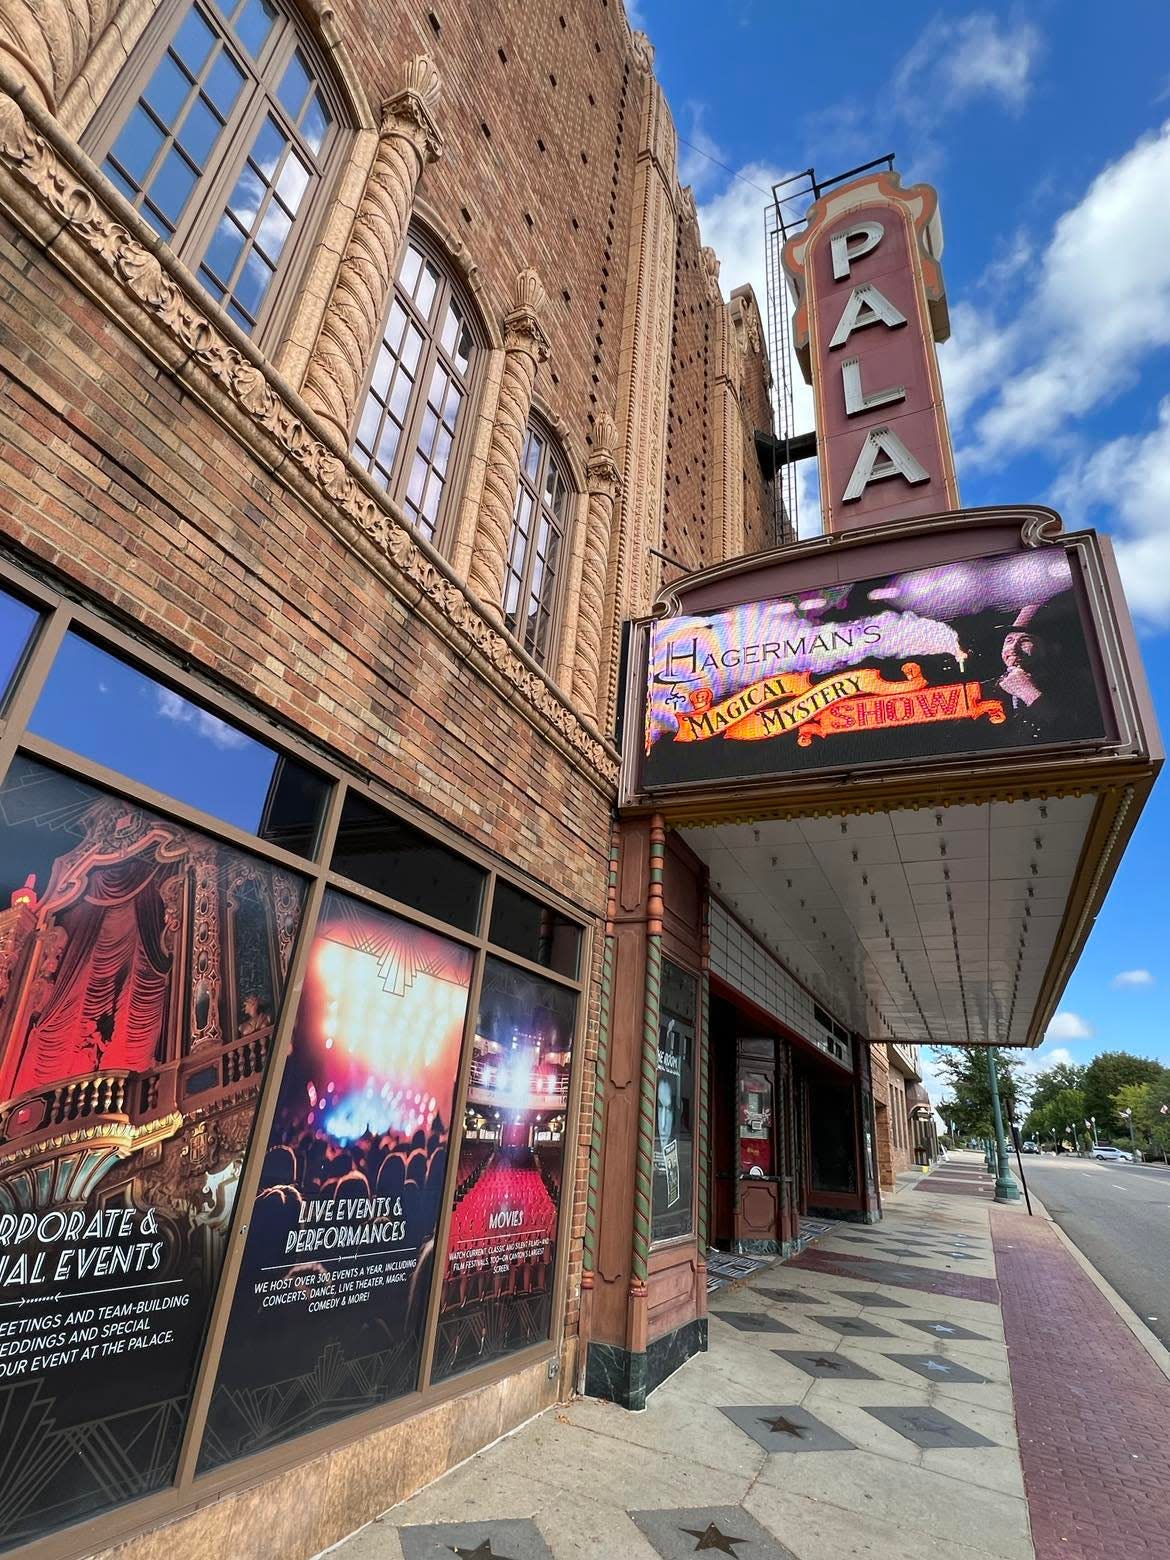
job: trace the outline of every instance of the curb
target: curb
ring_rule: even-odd
[[[1034,1212],[1047,1221],[1061,1243],[1099,1291],[1109,1302],[1115,1312],[1150,1356],[1161,1372],[1170,1380],[1170,1351],[1162,1344],[1123,1298],[1109,1283],[1059,1225],[1033,1191],[1029,1188]],[[1026,1214],[1021,1198],[1020,1210]]]

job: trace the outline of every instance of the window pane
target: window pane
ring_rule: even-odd
[[[226,286],[230,280],[246,239],[239,227],[231,217],[224,214],[209,245],[205,263]]]
[[[408,296],[413,297],[423,262],[421,253],[412,246],[408,245],[404,254],[400,270],[399,277],[401,284]]]
[[[169,55],[164,55],[153,75],[143,95],[144,99],[164,124],[172,128],[176,125],[180,111],[191,89],[191,83],[188,77]]]
[[[294,54],[287,67],[277,93],[278,100],[288,113],[294,123],[298,122],[311,85],[311,76],[298,49]]]
[[[176,224],[195,185],[197,176],[195,170],[177,148],[172,147],[149,186],[150,198],[160,212],[172,225]]]
[[[435,1347],[433,1378],[436,1382],[546,1340],[552,1328],[552,1304],[577,1000],[576,994],[492,956],[485,963],[458,1166],[455,1177],[448,1252]]]
[[[275,263],[279,258],[291,228],[292,220],[277,201],[271,201],[260,224],[256,242],[268,258]]]
[[[454,305],[448,305],[441,341],[442,348],[449,356],[453,353],[457,343],[460,327],[460,317]]]
[[[163,133],[154,121],[140,105],[135,105],[124,127],[114,144],[111,155],[122,169],[141,187],[147,173],[163,142]]]
[[[370,395],[367,399],[363,410],[355,442],[366,452],[372,455],[381,415],[381,408],[374,396]]]
[[[429,319],[432,306],[440,278],[437,269],[428,261],[424,265],[415,296],[416,302],[420,311],[424,317]]]
[[[324,778],[155,679],[71,632],[60,649],[29,724],[30,731],[211,815],[301,854],[311,854],[329,784]]]
[[[497,879],[493,904],[490,929],[490,940],[512,952],[570,977],[577,976],[581,930],[578,924],[502,879]]]
[[[5,1246],[5,1269],[6,1335],[38,1338],[35,1370],[4,1382],[5,1411],[0,1418],[0,1466],[20,1471],[0,1509],[0,1545],[5,1549],[172,1484],[209,1311],[215,1298],[237,1186],[284,997],[305,895],[299,875],[20,755],[0,788],[0,900],[4,905],[8,979],[0,1005],[5,1093],[0,1102],[8,1209],[22,1159],[36,1169],[33,1228]],[[112,1340],[111,1318],[123,1316],[122,1346],[46,1348],[63,1317],[85,1309]],[[6,1364],[19,1360],[31,1357],[8,1348]]]
[[[217,37],[200,12],[193,5],[177,32],[171,47],[193,75],[198,76],[206,63]]]
[[[6,700],[29,645],[40,615],[36,609],[6,592],[0,591],[0,707]]]
[[[296,213],[310,181],[310,172],[294,151],[289,156],[282,170],[276,186],[277,192],[291,212]]]
[[[388,403],[389,409],[399,422],[404,421],[406,410],[413,387],[413,382],[404,370],[400,369],[396,375],[391,395]]]
[[[524,454],[524,469],[531,480],[535,481],[543,451],[543,443],[534,433],[528,433]]]
[[[267,0],[246,0],[235,24],[235,32],[254,59],[258,57],[272,30],[277,14],[276,7]]]
[[[447,1182],[448,1141],[472,975],[473,955],[452,940],[336,892],[327,893],[311,952],[257,1196],[250,1212],[247,1239],[199,1464],[200,1471],[280,1443],[416,1390],[433,1273],[433,1245]]]
[[[197,98],[188,112],[178,139],[186,152],[201,168],[205,168],[210,154],[223,127],[222,121],[202,98]]]
[[[300,128],[305,141],[314,154],[319,154],[326,138],[331,119],[320,92],[314,95]]]
[[[229,203],[229,208],[245,229],[250,232],[258,215],[266,191],[262,181],[251,167],[245,166],[238,180]]]
[[[245,77],[240,68],[225,50],[221,50],[207,77],[204,88],[207,95],[225,118],[229,115],[237,99]]]
[[[469,933],[477,930],[486,875],[483,869],[373,802],[351,791],[344,804],[332,865],[333,870],[391,898]]]
[[[257,315],[273,273],[271,268],[254,249],[247,255],[243,269],[234,286],[233,293],[238,306],[246,311],[254,320]]]

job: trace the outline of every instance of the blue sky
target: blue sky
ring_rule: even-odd
[[[1070,529],[1090,524],[1113,533],[1164,730],[1170,728],[1170,261],[1170,15],[1163,0],[1122,0],[1107,13],[1083,0],[1042,0],[1026,5],[821,5],[809,0],[636,0],[630,19],[649,33],[680,135],[681,176],[694,185],[704,238],[720,254],[723,291],[750,280],[763,298],[763,206],[772,181],[812,165],[823,178],[893,150],[905,183],[924,178],[939,188],[953,336],[941,355],[964,504],[1043,501],[1061,510]],[[1033,1069],[1059,1057],[1086,1060],[1101,1049],[1130,1049],[1170,1063],[1167,879],[1170,874],[1170,780],[1156,790]],[[811,428],[811,402],[799,401]]]

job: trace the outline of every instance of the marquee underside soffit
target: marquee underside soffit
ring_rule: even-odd
[[[1079,869],[1097,808],[1097,797],[1085,796],[917,808],[843,817],[772,820],[682,829],[683,836],[710,869],[712,888],[838,1018],[869,1038],[933,1044],[1022,1045],[1039,1043],[1040,1004],[1053,1001],[1050,972],[1076,912]]]

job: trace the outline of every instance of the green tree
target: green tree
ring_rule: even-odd
[[[989,1136],[993,1130],[991,1100],[986,1051],[983,1047],[946,1047],[937,1051],[938,1069],[946,1084],[949,1097],[936,1108],[947,1122],[953,1122],[961,1136]],[[995,1054],[999,1077],[1000,1095],[1006,1123],[1015,1115],[1020,1092],[1019,1073],[1021,1064],[1013,1054],[996,1048]]]
[[[1026,1135],[1038,1139],[1067,1142],[1071,1148],[1075,1142],[1067,1129],[1072,1126],[1083,1143],[1085,1132],[1083,1124],[1086,1113],[1083,1091],[1077,1089],[1064,1089],[1046,1099],[1038,1108],[1033,1102],[1025,1125]]]
[[[1134,1130],[1133,1138],[1141,1151],[1148,1156],[1153,1152],[1170,1159],[1170,1113],[1162,1114],[1161,1105],[1170,1105],[1170,1072],[1163,1068],[1161,1079],[1152,1083],[1129,1084],[1122,1087],[1113,1098],[1113,1104],[1124,1133],[1128,1131],[1128,1119],[1123,1117],[1122,1112],[1131,1111]]]
[[[1086,1116],[1095,1117],[1098,1135],[1114,1136],[1121,1126],[1117,1117],[1114,1096],[1126,1086],[1145,1083],[1154,1084],[1161,1082],[1165,1069],[1154,1060],[1119,1051],[1101,1053],[1092,1060],[1085,1073],[1083,1084]]]
[[[1082,1089],[1087,1067],[1081,1064],[1061,1062],[1035,1075],[1030,1100],[1030,1111],[1038,1111],[1063,1091]]]

